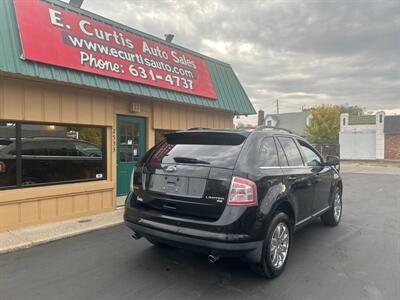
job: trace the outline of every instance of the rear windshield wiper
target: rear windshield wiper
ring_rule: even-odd
[[[178,163],[186,163],[203,164],[210,164],[209,162],[201,160],[195,158],[185,157],[173,157],[174,161]]]

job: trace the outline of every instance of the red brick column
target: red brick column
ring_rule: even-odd
[[[385,134],[385,159],[394,160],[400,160],[400,134]]]

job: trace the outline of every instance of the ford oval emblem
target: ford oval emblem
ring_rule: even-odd
[[[176,166],[168,166],[163,169],[167,172],[175,172],[177,170]]]

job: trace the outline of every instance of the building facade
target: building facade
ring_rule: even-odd
[[[194,127],[225,128],[233,127],[233,116],[254,114],[255,110],[230,65],[103,18],[99,16],[56,0],[0,0],[0,32],[2,39],[0,61],[0,231],[36,224],[44,223],[113,210],[118,200],[122,200],[129,190],[131,173],[139,157],[163,137],[165,133]]]
[[[278,127],[282,128],[287,129],[303,137],[307,136],[306,129],[310,122],[312,118],[312,114],[308,111],[303,112],[298,112],[275,114],[268,114],[261,118],[260,119],[260,115],[263,115],[263,111],[261,114],[259,111],[259,119],[263,120],[261,125],[264,125],[272,127]]]
[[[400,160],[400,116],[386,116],[384,120],[385,121],[384,128],[384,132],[385,136],[384,141],[384,155],[385,159],[394,160]]]
[[[386,116],[382,110],[375,115],[357,116],[349,116],[349,114],[341,114],[341,122],[339,139],[340,147],[340,155],[341,159],[365,160],[396,160],[400,159],[400,116]]]

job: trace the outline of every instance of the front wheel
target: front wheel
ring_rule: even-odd
[[[271,221],[264,241],[262,261],[252,266],[253,270],[260,275],[269,278],[273,278],[279,276],[283,271],[287,261],[291,244],[292,231],[289,218],[284,212],[278,212]]]
[[[342,214],[343,203],[342,202],[342,193],[340,188],[336,187],[334,192],[332,195],[332,205],[330,209],[321,216],[321,220],[324,225],[331,226],[337,226],[341,220]]]

